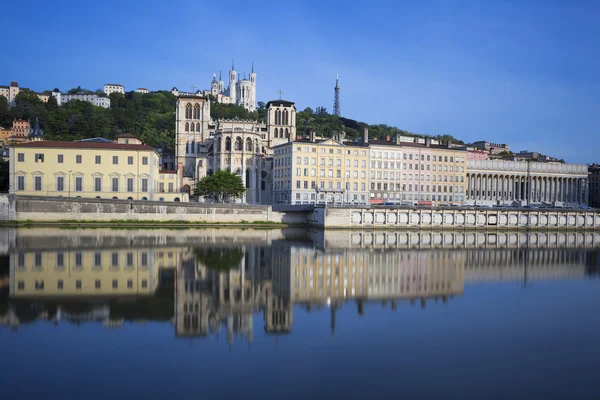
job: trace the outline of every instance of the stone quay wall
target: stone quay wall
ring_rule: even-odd
[[[560,211],[530,210],[459,209],[455,210],[419,209],[394,209],[317,207],[309,217],[308,222],[314,226],[326,228],[383,228],[391,229],[414,228],[454,229],[467,228],[518,229],[569,229],[573,228],[588,229],[600,229],[600,214],[590,211],[578,211],[564,210]]]
[[[271,206],[258,205],[163,202],[98,199],[76,199],[18,196],[0,194],[0,220],[13,221],[55,222],[68,220],[81,221],[142,221],[227,223],[254,222],[297,224],[306,222],[306,212],[277,212],[272,210]]]

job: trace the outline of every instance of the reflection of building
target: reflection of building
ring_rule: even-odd
[[[25,297],[43,297],[81,295],[92,296],[153,294],[158,284],[158,269],[169,265],[164,263],[164,252],[147,249],[114,249],[112,250],[54,251],[20,252],[11,255],[11,276],[10,295],[16,298]],[[170,251],[171,267],[175,267],[178,254]]]

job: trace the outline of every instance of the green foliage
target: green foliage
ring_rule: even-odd
[[[368,128],[370,139],[384,139],[388,136],[391,138],[396,135],[419,137],[432,137],[443,142],[451,141],[460,144],[464,143],[450,135],[438,135],[434,136],[421,134],[417,134],[384,124],[372,125],[350,119],[329,114],[325,107],[317,107],[314,112],[309,106],[302,111],[297,112],[296,117],[297,135],[308,135],[309,130],[315,130],[319,136],[330,137],[335,133],[344,131],[348,140],[353,140],[359,138],[363,129]]]
[[[0,96],[0,126],[10,127],[14,118],[29,119],[32,123],[37,116],[47,140],[61,140],[70,141],[99,136],[112,139],[121,134],[126,133],[138,136],[147,144],[153,146],[159,146],[165,141],[168,150],[174,150],[175,128],[175,114],[176,98],[169,91],[161,91],[144,94],[130,92],[125,94],[113,93],[109,96],[111,100],[111,108],[105,109],[86,102],[74,100],[59,107],[53,97],[46,103],[42,102],[35,93],[22,89],[15,99],[15,107],[8,108],[5,98]],[[79,87],[68,92],[93,93]]]
[[[211,105],[211,117],[216,120],[217,119],[230,119],[251,120],[258,121],[258,112],[250,112],[243,107],[231,104],[222,104],[214,102]],[[266,109],[265,114],[266,116]]]
[[[220,170],[212,174],[203,178],[197,183],[194,191],[194,195],[201,196],[224,202],[227,199],[232,199],[241,196],[246,190],[241,179],[238,175],[227,170]]]
[[[239,267],[243,259],[244,252],[238,248],[197,248],[195,251],[195,256],[196,260],[204,265],[208,268],[222,272],[226,272]]]

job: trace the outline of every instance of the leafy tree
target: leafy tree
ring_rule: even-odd
[[[216,120],[217,119],[231,119],[254,120],[254,121],[258,120],[258,112],[250,112],[242,106],[235,105],[231,104],[223,104],[215,102],[211,104],[211,117]],[[266,115],[266,109],[265,111],[265,117]]]
[[[226,272],[235,269],[239,268],[243,259],[243,253],[242,249],[236,248],[197,248],[195,251],[195,257],[197,261],[203,264],[208,268],[222,272]]]
[[[201,196],[214,199],[214,200],[223,202],[227,199],[232,199],[241,196],[246,190],[239,175],[226,170],[220,170],[209,176],[206,176],[199,181],[196,185],[194,192],[195,196]]]

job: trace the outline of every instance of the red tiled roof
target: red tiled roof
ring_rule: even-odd
[[[112,143],[90,142],[78,142],[56,141],[35,141],[16,146],[15,147],[47,148],[86,149],[102,149],[125,150],[151,151],[156,152],[156,150],[150,146],[141,144],[128,144]]]

